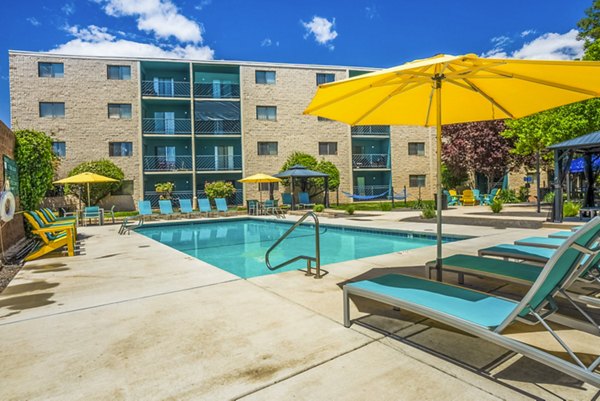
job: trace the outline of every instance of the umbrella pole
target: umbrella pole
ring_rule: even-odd
[[[436,193],[437,200],[436,198],[437,210],[436,214],[437,236],[436,272],[436,281],[442,281],[442,186],[441,182],[442,138],[442,126],[441,119],[442,115],[441,104],[441,92],[442,78],[438,76],[435,82],[436,102],[436,150],[437,156]]]
[[[88,181],[87,186],[87,193],[88,197],[87,202],[87,206],[91,206],[90,191],[90,185]]]

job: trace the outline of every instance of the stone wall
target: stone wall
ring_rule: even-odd
[[[0,253],[1,253],[19,240],[24,237],[24,228],[22,214],[17,214],[14,219],[7,223],[0,222],[0,233],[2,241],[2,248],[0,248]],[[3,160],[3,156],[6,155],[14,160],[15,137],[11,130],[0,120],[0,156]],[[1,188],[4,189],[4,164],[2,160],[0,160],[0,179],[2,179],[2,183]],[[17,212],[19,209],[19,200],[17,197]]]
[[[33,129],[45,132],[56,141],[64,141],[66,145],[66,156],[62,159],[58,173],[58,178],[63,178],[73,168],[82,162],[103,159],[110,159],[124,171],[126,179],[134,180],[135,198],[139,196],[140,183],[139,176],[140,147],[139,138],[139,82],[138,63],[134,61],[80,58],[76,57],[54,57],[46,55],[32,55],[9,53],[12,127],[16,129]],[[41,118],[39,112],[39,102],[65,102],[65,118]],[[38,77],[38,61],[64,63],[64,77],[59,78]],[[108,103],[128,103],[132,105],[132,119],[108,119]],[[107,65],[129,65],[131,69],[131,80],[107,80]],[[133,142],[133,155],[128,157],[109,157],[109,142]]]

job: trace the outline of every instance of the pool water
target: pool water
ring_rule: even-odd
[[[293,270],[306,267],[306,261],[300,260],[275,271],[268,270],[265,263],[265,253],[274,242],[290,227],[292,223],[276,221],[267,221],[255,219],[230,219],[216,221],[147,226],[135,230],[150,238],[243,278],[247,278]],[[414,234],[405,232],[390,232],[325,225],[320,225],[321,254],[321,266],[328,264],[435,245],[435,236]],[[298,226],[269,256],[272,266],[299,255],[315,256],[314,224]],[[457,238],[444,238],[445,242]]]

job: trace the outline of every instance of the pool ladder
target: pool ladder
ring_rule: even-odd
[[[265,255],[265,262],[268,268],[273,271],[299,260],[307,260],[306,275],[309,276],[314,276],[315,279],[320,279],[329,272],[320,269],[320,242],[319,221],[317,215],[311,211],[306,213],[280,237],[267,251]],[[271,265],[269,257],[270,253],[284,240],[299,226],[309,217],[312,217],[315,222],[315,256],[301,255],[294,257],[275,266]],[[312,263],[315,262],[315,273],[312,273]]]

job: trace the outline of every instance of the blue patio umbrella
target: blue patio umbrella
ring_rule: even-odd
[[[329,208],[328,186],[328,182],[329,174],[324,173],[311,170],[304,166],[299,164],[296,164],[289,168],[289,169],[272,176],[279,178],[290,178],[291,180],[292,203],[291,207],[294,208],[294,178],[325,178],[325,206]]]

